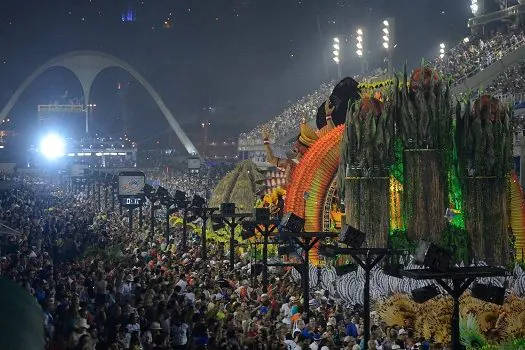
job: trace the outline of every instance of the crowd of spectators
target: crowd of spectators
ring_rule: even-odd
[[[240,144],[260,143],[262,132],[265,129],[271,130],[271,134],[272,138],[277,139],[285,135],[292,130],[298,129],[300,124],[303,119],[309,120],[315,117],[319,106],[329,97],[333,88],[335,81],[322,83],[318,89],[297,101],[276,116],[272,118],[266,123],[257,127],[249,132],[241,134],[239,140]]]
[[[499,60],[508,53],[525,44],[525,33],[522,27],[514,29],[509,28],[497,32],[488,37],[468,36],[455,46],[446,52],[445,56],[436,58],[428,63],[436,67],[439,71],[449,77],[456,83],[460,82]],[[313,93],[301,99],[267,122],[246,133],[242,133],[239,138],[239,146],[261,143],[261,136],[264,129],[271,130],[272,138],[277,139],[297,129],[303,118],[309,119],[314,118],[318,107],[330,94],[335,82],[333,81],[328,83],[324,83]],[[510,69],[498,78],[494,86],[489,87],[490,91],[496,93],[522,91],[524,64]],[[372,81],[379,76],[375,70],[369,77],[354,77],[359,81]]]
[[[498,76],[494,83],[484,88],[485,91],[492,94],[499,94],[503,95],[508,94],[516,94],[525,92],[525,58],[517,64],[513,66],[508,68]]]
[[[236,268],[231,272],[228,267],[228,250],[223,244],[209,242],[205,261],[201,256],[199,237],[191,232],[188,251],[179,251],[175,245],[178,228],[174,228],[169,241],[166,237],[162,223],[158,222],[154,233],[139,227],[132,233],[127,232],[126,219],[117,213],[96,213],[93,200],[82,193],[67,193],[44,183],[39,190],[25,178],[17,177],[21,189],[4,191],[1,198],[0,213],[3,222],[19,230],[22,234],[16,238],[17,251],[2,251],[1,274],[19,284],[40,303],[44,317],[45,334],[48,349],[134,349],[272,349],[353,350],[361,348],[363,323],[359,310],[347,307],[326,291],[312,289],[308,296],[311,312],[307,315],[302,312],[300,287],[292,278],[291,270],[280,268],[273,269],[267,293],[263,292],[260,277],[252,275],[249,254],[238,250]],[[368,349],[430,349],[429,342],[418,337],[408,319],[406,324],[390,327],[375,319]],[[41,197],[41,190],[54,195]],[[443,345],[435,345],[434,349],[443,349]]]
[[[441,72],[452,79],[455,83],[459,83],[499,60],[505,55],[519,47],[525,44],[525,33],[521,27],[518,28],[502,30],[487,38],[483,37],[471,36],[467,37],[457,45],[451,49],[447,51],[443,58],[438,57],[431,62]]]
[[[191,171],[188,167],[187,162],[180,162],[172,166],[157,167],[145,170],[146,178],[151,185],[161,186],[166,188],[172,193],[177,190],[186,192],[188,197],[198,194],[204,197],[212,191],[219,182],[234,166],[234,162],[224,161],[217,162],[211,161],[206,161],[198,171]]]

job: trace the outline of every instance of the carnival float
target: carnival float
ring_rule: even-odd
[[[431,67],[420,67],[409,76],[406,72],[388,81],[359,84],[351,78],[345,78],[335,87],[332,95],[319,108],[316,118],[317,131],[305,122],[301,124],[297,139],[284,159],[275,156],[267,130],[262,136],[268,160],[274,167],[263,172],[249,162],[242,163],[220,183],[213,194],[212,205],[228,202],[237,203],[237,208],[244,211],[255,206],[269,206],[274,215],[291,212],[305,219],[305,232],[338,231],[342,224],[348,224],[366,233],[366,247],[387,247],[413,250],[420,240],[427,240],[448,248],[458,266],[478,265],[506,266],[514,273],[511,277],[487,279],[479,282],[508,287],[506,302],[502,306],[481,302],[466,293],[461,299],[462,334],[466,343],[479,342],[480,347],[494,340],[502,341],[525,336],[525,276],[523,263],[525,243],[525,208],[523,192],[512,166],[512,139],[511,110],[491,95],[459,97],[451,95],[450,84]],[[410,323],[424,335],[443,343],[450,340],[451,299],[442,295],[423,304],[416,304],[410,297],[410,291],[432,283],[389,276],[378,266],[372,273],[370,293],[377,313],[389,325]],[[335,266],[348,261],[324,258],[311,251],[310,287],[325,290],[348,304],[363,304],[364,272],[361,268],[338,277]],[[301,275],[293,269],[292,274],[298,281]],[[284,208],[279,207],[279,198],[284,198]],[[406,267],[414,266],[411,261],[405,261]]]

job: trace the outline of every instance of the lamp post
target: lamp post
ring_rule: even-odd
[[[234,270],[235,260],[235,248],[236,244],[235,237],[235,228],[240,224],[242,220],[251,216],[251,213],[235,213],[235,203],[222,203],[220,209],[220,214],[215,214],[210,217],[217,221],[221,221],[230,228],[230,266],[230,270]]]
[[[440,56],[439,54],[440,59],[443,59],[445,55],[445,51],[446,47],[445,43],[440,43],[439,47],[441,48],[439,48]]]
[[[382,47],[386,50],[387,54],[388,66],[388,74],[391,76],[393,73],[393,51],[395,47],[395,18],[389,18],[382,21]]]
[[[356,53],[358,57],[359,57],[361,61],[362,71],[362,75],[365,76],[366,74],[367,69],[366,64],[366,59],[364,53],[365,53],[364,44],[364,36],[363,29],[359,28],[356,33],[357,33],[356,40]]]
[[[321,239],[328,238],[333,238],[337,236],[337,234],[332,232],[286,232],[280,231],[280,238],[287,239],[291,238],[303,251],[302,264],[301,262],[303,295],[303,312],[306,316],[306,322],[308,322],[309,304],[309,252]]]
[[[332,58],[335,63],[337,66],[338,74],[338,78],[341,79],[342,75],[341,68],[342,60],[343,60],[341,47],[343,44],[339,38],[338,37],[334,37],[333,39],[333,43],[332,48],[333,46],[333,50],[332,52],[333,56]]]

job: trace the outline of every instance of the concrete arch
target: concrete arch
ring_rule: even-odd
[[[62,55],[58,56],[48,61],[39,67],[28,77],[24,81],[14,93],[6,105],[0,113],[0,122],[5,119],[21,95],[34,80],[50,68],[57,67],[62,67],[68,69],[77,77],[81,84],[83,91],[85,104],[89,104],[91,88],[96,77],[104,70],[111,67],[117,67],[125,70],[131,74],[147,91],[153,99],[180,140],[190,155],[194,154],[198,155],[198,151],[164,103],[160,96],[143,76],[139,73],[130,65],[126,62],[114,56],[105,53],[94,51],[75,51]]]

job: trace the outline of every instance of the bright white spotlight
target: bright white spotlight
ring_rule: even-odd
[[[470,7],[472,14],[476,15],[477,14],[479,9],[479,4],[478,6],[477,0],[471,0],[471,4]]]
[[[338,44],[334,44],[333,47],[335,50],[340,50],[340,45]]]
[[[357,50],[356,53],[358,56],[362,56],[363,54],[362,50]]]
[[[384,37],[383,35],[383,41],[388,42],[389,42],[389,37],[385,35]]]
[[[334,52],[333,50],[333,55],[335,56],[339,56],[339,51],[335,50]]]
[[[363,35],[363,33],[362,29],[357,29],[357,33],[359,36]]]
[[[470,37],[465,37],[463,40],[464,43],[468,43],[470,41],[469,38]]]
[[[388,20],[384,20],[383,23],[384,26],[387,27],[389,26],[389,24]]]
[[[336,43],[339,43],[340,41],[338,37],[336,37],[332,40]]]
[[[388,28],[383,28],[383,32],[386,34],[389,34],[389,32]]]
[[[358,37],[357,35],[357,40],[358,42],[362,42],[363,40],[362,36],[360,34]]]
[[[383,46],[386,50],[387,48],[388,50],[389,46],[388,42],[383,42]]]
[[[445,44],[443,43],[441,43],[440,46],[440,48],[444,49],[445,48]]]
[[[358,42],[356,45],[356,46],[358,49],[362,49],[363,47],[361,43],[362,42]]]
[[[335,63],[339,64],[340,60],[338,56],[334,56],[333,59]]]
[[[40,151],[46,158],[51,160],[59,158],[65,155],[65,143],[63,138],[55,134],[50,134],[42,139],[40,146]]]
[[[445,55],[442,53],[439,55],[440,59],[443,59]]]

